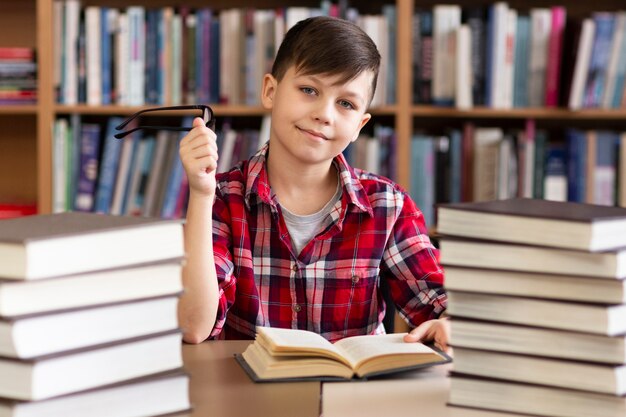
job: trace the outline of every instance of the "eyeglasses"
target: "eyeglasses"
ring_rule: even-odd
[[[201,115],[198,117],[202,117],[206,126],[213,130],[215,129],[215,120],[212,109],[206,105],[185,105],[181,106],[175,106],[151,108],[139,111],[132,115],[114,129],[121,130],[138,117],[144,114],[162,111],[201,110]],[[114,137],[120,139],[138,130],[158,130],[181,131],[189,131],[193,129],[193,127],[173,126],[160,126],[140,125],[126,131],[115,134]]]

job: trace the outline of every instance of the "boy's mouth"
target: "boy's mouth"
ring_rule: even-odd
[[[299,130],[311,136],[315,136],[316,137],[324,140],[328,140],[328,139],[325,135],[320,132],[313,130],[305,129],[298,127],[297,127]]]

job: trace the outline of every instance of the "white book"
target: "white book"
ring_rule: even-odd
[[[502,108],[503,99],[504,79],[506,52],[506,38],[508,27],[508,12],[509,8],[507,3],[503,2],[498,2],[493,5],[493,33],[491,42],[492,48],[492,55],[490,64],[491,76],[490,96],[488,99],[492,108]]]
[[[576,61],[569,99],[568,107],[572,110],[577,110],[582,107],[583,99],[583,94],[587,79],[593,41],[595,33],[595,24],[594,20],[590,18],[586,18],[583,22],[579,41]]]
[[[13,358],[28,359],[89,347],[178,329],[177,314],[178,294],[170,294],[169,296],[144,300],[134,300],[123,303],[62,311],[54,313],[0,320],[0,356]],[[124,291],[121,286],[117,291]],[[46,344],[40,341],[46,339]]]
[[[528,98],[530,107],[542,107],[545,103],[546,79],[549,45],[552,17],[550,8],[533,8],[530,12],[531,25],[530,48],[530,54],[528,71],[529,81],[528,79],[529,91]]]
[[[97,347],[59,355],[48,356],[32,361],[20,361],[12,359],[0,359],[0,374],[4,376],[0,380],[0,395],[3,397],[22,400],[41,400],[107,385],[157,373],[180,368],[182,364],[181,334],[177,331],[147,338],[129,339],[122,343]]]
[[[311,17],[311,9],[306,7],[288,7],[285,11],[285,32],[292,28],[298,22],[307,18]]]
[[[496,199],[498,186],[497,182],[499,145],[503,138],[503,131],[499,128],[476,128],[474,132],[474,155],[473,159],[474,165],[473,188],[473,201],[484,201]]]
[[[375,136],[365,137],[365,158],[364,169],[369,172],[377,174],[380,174],[380,139]]]
[[[81,417],[88,415],[92,417],[118,417],[168,415],[189,409],[189,376],[181,371],[172,371],[96,389],[79,392],[68,395],[40,401],[6,401],[0,402],[0,417],[39,417],[48,416]],[[159,401],[145,401],[157,397]]]
[[[515,53],[517,21],[517,11],[513,9],[509,9],[506,17],[505,46],[503,68],[502,84],[501,93],[498,97],[500,99],[497,108],[510,109],[513,107],[514,69],[516,65],[514,61],[515,57]]]
[[[457,5],[435,5],[433,8],[433,75],[431,88],[432,98],[435,103],[448,104],[453,102],[455,97],[456,83],[455,68],[456,70],[455,34],[457,29],[461,24],[461,8]]]
[[[144,198],[144,203],[142,209],[142,216],[151,216],[157,204],[158,192],[159,186],[166,176],[164,169],[166,164],[168,144],[171,139],[168,131],[157,131],[155,148],[145,193]]]
[[[221,149],[219,151],[219,156],[218,163],[217,172],[225,172],[231,167],[231,163],[233,158],[233,153],[237,136],[237,131],[229,129],[224,132],[224,138]]]
[[[159,102],[165,105],[171,105],[171,83],[173,66],[172,55],[172,20],[174,12],[172,6],[162,7],[162,13],[160,14],[161,20],[159,23],[162,33],[160,34],[162,42],[161,51],[162,56],[161,60],[163,67],[159,69],[163,73],[160,79],[160,95]]]
[[[145,100],[145,10],[143,6],[129,6],[127,10],[129,34],[129,45],[128,50],[129,54],[128,63],[128,75],[126,82],[128,89],[127,104],[135,106],[143,105]]]
[[[63,90],[63,104],[70,105],[75,105],[78,101],[78,72],[77,70],[78,56],[76,47],[78,40],[80,9],[80,0],[66,0],[65,7],[65,16],[64,20],[65,26],[64,49],[65,59],[64,58]]]
[[[471,63],[471,32],[468,25],[464,24],[456,30],[456,81],[455,102],[456,108],[465,110],[473,108],[472,85],[472,81],[473,77]]]
[[[121,12],[118,18],[117,27],[117,31],[115,35],[115,69],[115,83],[113,87],[115,92],[115,102],[119,105],[126,105],[128,102],[128,95],[129,47],[129,36],[128,17],[125,12]]]
[[[89,6],[85,8],[85,26],[86,46],[85,50],[86,64],[87,102],[88,105],[97,106],[102,104],[102,77],[101,48],[101,15],[102,11],[99,6]]]
[[[606,71],[606,84],[601,102],[601,107],[607,109],[612,108],[613,97],[615,93],[618,70],[618,66],[620,58],[620,52],[623,48],[622,44],[625,40],[624,32],[626,29],[626,12],[616,13],[615,26],[613,34],[613,39],[611,43],[612,47],[610,52],[609,61]]]
[[[381,64],[379,70],[377,88],[370,105],[373,107],[381,106],[384,104],[385,96],[385,82],[382,80],[386,80],[386,69],[385,58],[383,55],[388,48],[384,44],[383,35],[381,32],[383,23],[380,22],[384,20],[383,16],[367,15],[360,15],[357,21],[357,25],[362,28],[375,43],[379,52],[381,55]]]

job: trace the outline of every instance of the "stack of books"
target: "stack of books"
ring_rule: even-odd
[[[109,216],[90,213],[63,213],[31,216],[0,221],[0,356],[0,415],[5,416],[148,416],[178,412],[189,408],[188,377],[182,370],[181,334],[177,319],[177,302],[182,289],[183,229],[180,221],[135,217]]]
[[[8,105],[35,104],[37,97],[37,67],[34,49],[25,47],[0,47],[0,105]]]
[[[443,205],[439,207],[438,230],[441,234],[441,261],[445,268],[451,319],[451,344],[455,350],[449,402],[452,405],[537,415],[570,417],[626,415],[626,261],[626,208],[528,199],[507,200]]]

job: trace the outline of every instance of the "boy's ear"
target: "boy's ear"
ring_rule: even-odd
[[[277,85],[277,80],[269,73],[264,75],[262,86],[261,95],[261,102],[264,108],[268,110],[273,108],[273,100]]]
[[[365,112],[360,123],[359,127],[355,133],[355,134],[351,141],[352,142],[356,141],[359,135],[361,130],[365,125],[371,118],[371,114]]]

